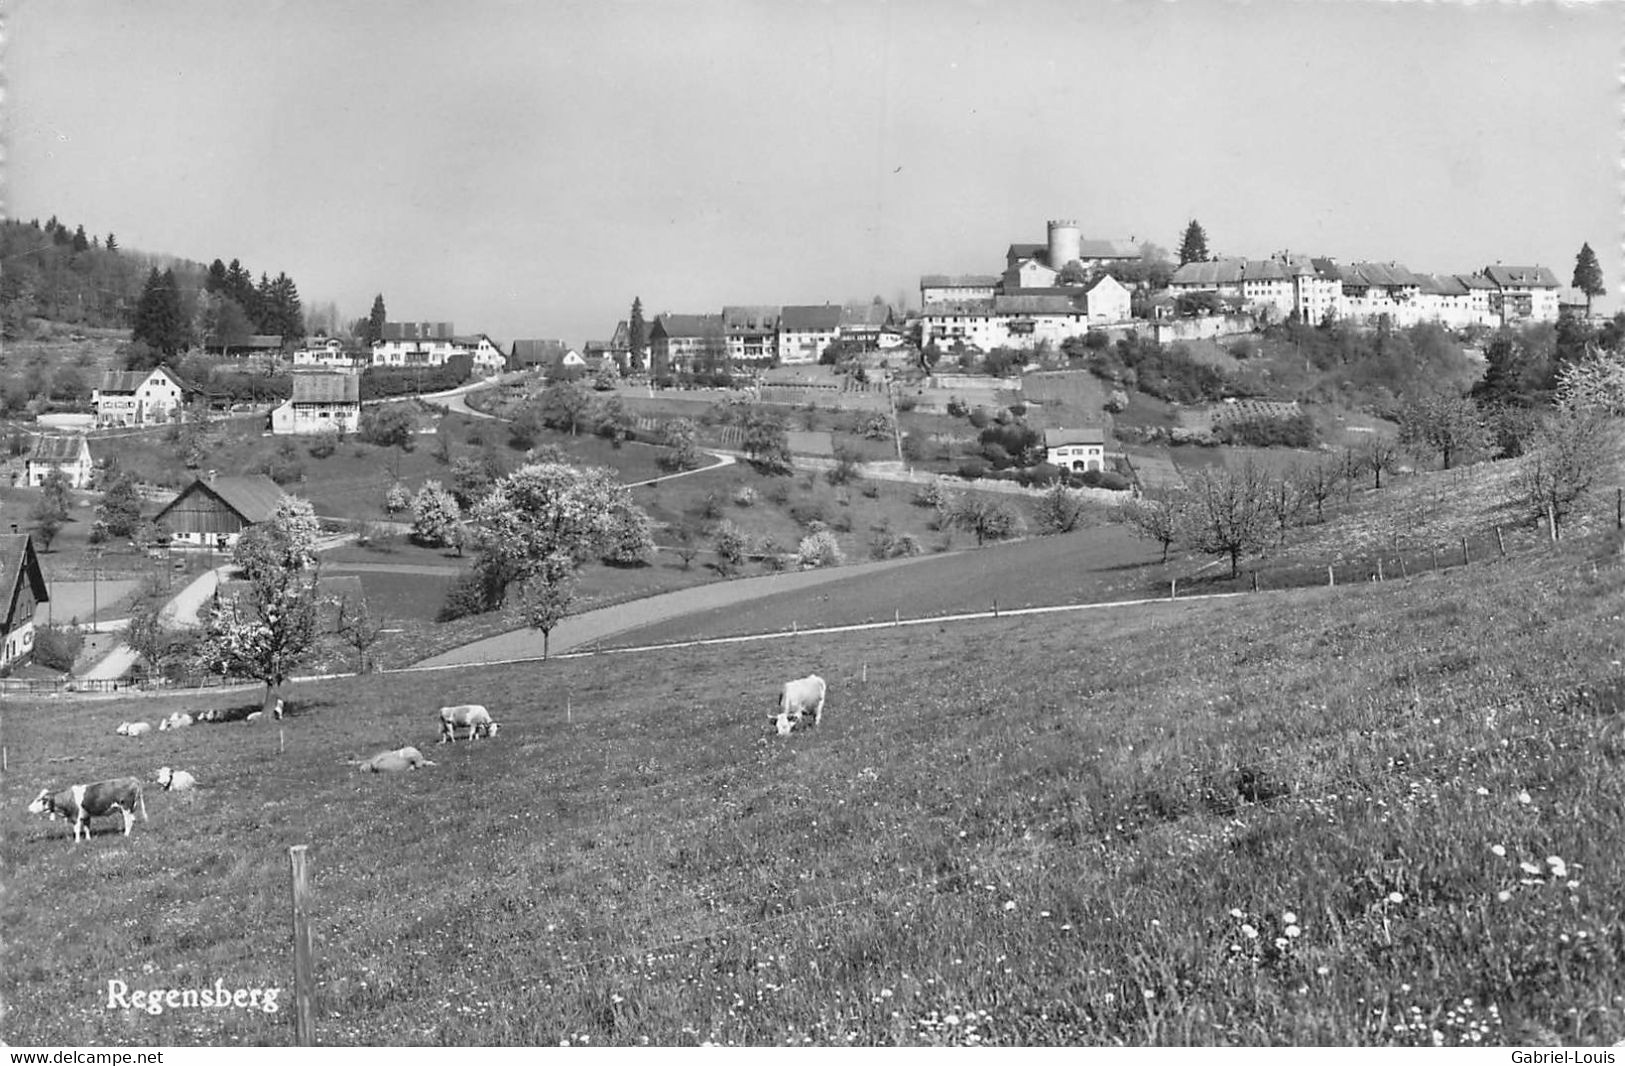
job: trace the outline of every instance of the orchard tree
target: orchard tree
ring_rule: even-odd
[[[1440,455],[1444,471],[1451,469],[1454,462],[1471,461],[1482,456],[1488,449],[1488,431],[1478,406],[1470,398],[1445,394],[1434,394],[1413,399],[1405,404],[1400,413],[1399,442],[1408,450],[1420,457]]]
[[[1162,564],[1167,564],[1170,547],[1181,537],[1188,500],[1184,493],[1161,489],[1147,489],[1136,499],[1124,503],[1119,510],[1119,516],[1137,536],[1158,543],[1162,550]]]
[[[1203,262],[1208,260],[1209,252],[1205,231],[1197,220],[1191,219],[1184,232],[1179,249],[1179,265],[1183,266],[1192,262]]]
[[[662,428],[663,444],[670,450],[668,454],[662,455],[659,460],[662,466],[679,471],[697,469],[703,461],[697,442],[697,426],[693,420],[685,418],[675,418],[666,421]]]
[[[971,531],[976,536],[978,547],[988,540],[1003,540],[1023,535],[1026,525],[1012,506],[1004,501],[991,499],[981,493],[966,493],[954,502],[947,515],[947,524]]]
[[[68,484],[66,477],[59,468],[53,468],[43,481],[41,495],[29,516],[32,528],[40,544],[42,551],[49,551],[51,543],[69,519]]]
[[[108,535],[114,537],[128,537],[136,530],[141,520],[142,499],[138,491],[132,474],[122,470],[117,472],[105,489],[97,511],[99,520]]]
[[[347,595],[339,600],[335,630],[348,646],[353,647],[357,653],[357,674],[368,673],[368,650],[381,639],[386,622],[385,615],[374,617],[368,607],[364,596],[353,602]]]
[[[1554,400],[1559,409],[1570,411],[1593,410],[1616,416],[1625,415],[1625,364],[1616,357],[1606,356],[1592,348],[1582,359],[1562,364],[1558,372]]]
[[[746,418],[743,427],[743,447],[750,462],[761,472],[767,474],[788,474],[791,469],[791,454],[788,441],[788,434],[782,419],[761,409],[752,409]]]
[[[567,429],[573,437],[577,434],[580,424],[585,420],[592,405],[592,398],[584,388],[571,380],[549,386],[540,396],[540,414],[545,425],[561,431]]]
[[[540,631],[544,637],[543,657],[544,661],[549,657],[551,632],[569,615],[575,595],[576,566],[569,556],[563,553],[553,553],[542,560],[520,586],[520,612],[527,625]]]
[[[1306,499],[1314,503],[1317,522],[1324,521],[1323,505],[1332,496],[1342,479],[1342,473],[1339,465],[1334,459],[1322,458],[1295,472],[1295,477]]]
[[[483,580],[491,607],[501,606],[511,585],[540,575],[547,578],[557,567],[556,557],[568,559],[573,568],[616,551],[616,538],[630,515],[643,513],[633,504],[630,490],[609,471],[599,468],[581,468],[558,462],[531,463],[498,481],[469,514],[477,554],[475,565]]]
[[[1380,489],[1383,472],[1394,473],[1398,470],[1401,451],[1399,439],[1374,432],[1362,450],[1362,467],[1374,473],[1374,488]]]
[[[1045,534],[1063,534],[1074,530],[1086,512],[1086,506],[1081,494],[1069,488],[1058,479],[1035,504],[1035,517],[1040,531]]]
[[[409,509],[412,504],[412,495],[404,483],[397,481],[391,484],[385,495],[384,506],[385,512],[391,517]]]
[[[1589,494],[1608,468],[1609,416],[1594,410],[1560,410],[1548,416],[1535,438],[1514,481],[1515,491],[1528,506],[1536,520],[1545,519],[1552,541],[1559,540],[1564,523],[1579,502]]]
[[[1262,549],[1268,541],[1272,520],[1268,502],[1269,478],[1249,461],[1241,470],[1205,471],[1198,475],[1189,495],[1189,506],[1183,510],[1180,541],[1199,554],[1230,558],[1232,579],[1239,575],[1239,556]]]
[[[411,507],[413,518],[410,536],[414,542],[430,547],[445,547],[457,543],[458,531],[462,515],[456,499],[438,481],[432,479],[425,482],[413,499]]]
[[[362,441],[384,447],[399,447],[404,451],[411,451],[415,442],[416,422],[411,411],[404,402],[379,403],[364,409],[360,422],[358,436]]]
[[[207,668],[257,679],[265,683],[264,709],[272,709],[280,689],[316,641],[319,614],[317,540],[319,525],[309,501],[286,495],[268,521],[250,527],[239,536],[233,557],[248,585],[242,594],[223,599],[208,621],[200,651],[201,660]]]
[[[1604,294],[1606,290],[1600,265],[1596,255],[1588,243],[1584,243],[1577,257],[1571,284],[1573,288],[1583,293],[1587,300],[1587,318],[1591,313],[1593,298]]]

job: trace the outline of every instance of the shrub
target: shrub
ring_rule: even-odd
[[[964,401],[954,395],[949,400],[946,406],[947,413],[952,416],[959,417],[966,417],[969,413],[969,407]]]
[[[1031,467],[1026,470],[1027,477],[1026,484],[1047,485],[1059,480],[1062,472],[1060,467],[1052,463],[1044,462]]]
[[[803,569],[843,565],[844,558],[834,534],[827,530],[810,534],[802,539],[798,547],[798,560]]]
[[[988,472],[988,465],[986,461],[979,457],[972,456],[962,460],[957,469],[958,476],[966,480],[974,480],[982,477]]]
[[[1126,491],[1130,486],[1129,481],[1121,475],[1110,471],[1089,470],[1083,473],[1081,479],[1084,485],[1113,491]]]
[[[784,481],[772,481],[764,492],[766,498],[775,505],[782,506],[788,502],[790,495],[790,488]]]
[[[807,526],[814,522],[827,521],[823,503],[818,500],[809,500],[793,504],[789,510],[790,517],[800,525]]]
[[[895,400],[895,407],[900,412],[909,412],[914,410],[918,404],[918,398],[914,395],[908,394],[898,396]]]
[[[51,626],[38,626],[35,631],[33,658],[37,664],[48,669],[66,672],[70,670],[84,644],[83,635],[77,631]]]
[[[490,609],[486,584],[477,571],[469,570],[461,574],[447,591],[446,598],[436,617],[436,622],[447,622],[484,613]]]
[[[338,432],[331,430],[327,430],[314,435],[307,450],[309,455],[315,459],[324,459],[332,456],[336,451],[338,443]]]
[[[1129,398],[1126,392],[1120,389],[1114,389],[1110,394],[1104,406],[1109,413],[1120,413],[1125,410],[1129,404]]]
[[[879,495],[879,488],[877,483],[873,481],[864,481],[860,487],[860,491],[864,497],[871,499],[876,499]]]
[[[834,518],[830,520],[830,526],[834,531],[844,533],[850,533],[852,529],[852,521],[849,513],[844,511],[836,514]]]
[[[757,543],[757,551],[767,569],[776,572],[783,571],[787,565],[786,555],[779,544],[771,536],[765,536]]]
[[[940,481],[934,481],[921,487],[915,492],[912,501],[916,506],[932,509],[939,509],[948,495]]]
[[[745,508],[753,506],[757,502],[758,495],[755,489],[747,485],[742,485],[737,488],[732,495],[732,501],[737,506]]]
[[[749,547],[749,540],[742,530],[731,522],[725,520],[718,526],[713,539],[713,545],[718,558],[717,569],[726,576],[737,571],[745,562]]]
[[[717,492],[709,492],[706,497],[701,507],[701,513],[703,517],[714,520],[720,518],[722,514],[722,504]]]
[[[1107,333],[1096,330],[1091,330],[1086,333],[1083,341],[1084,347],[1090,351],[1098,352],[1108,348],[1111,339]]]
[[[980,406],[969,413],[969,420],[972,426],[979,429],[986,427],[993,420],[986,409]]]

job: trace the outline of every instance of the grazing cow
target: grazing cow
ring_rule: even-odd
[[[184,770],[172,771],[170,767],[164,766],[159,769],[155,776],[157,782],[165,791],[189,791],[196,787],[197,783],[194,775]]]
[[[358,765],[363,772],[382,773],[414,770],[420,766],[434,766],[434,762],[425,759],[419,750],[414,747],[409,746],[389,751],[381,752]]]
[[[194,716],[185,712],[174,712],[159,723],[159,731],[164,731],[186,727],[194,724]]]
[[[116,728],[116,733],[133,737],[145,735],[151,732],[152,728],[149,722],[123,722]]]
[[[455,742],[457,728],[467,728],[470,742],[482,735],[493,739],[499,731],[499,724],[494,722],[485,707],[481,705],[460,705],[441,708],[439,712],[440,730],[440,743]]]
[[[822,678],[814,674],[785,683],[779,696],[776,711],[776,723],[778,734],[782,736],[790,734],[794,728],[802,722],[804,715],[810,712],[813,717],[813,727],[820,723],[826,692],[826,684]]]
[[[284,700],[279,696],[276,699],[272,709],[273,718],[277,720],[282,720],[284,716]]]
[[[250,713],[245,717],[244,721],[251,723],[255,722],[263,718],[263,711],[255,711]]]
[[[27,809],[32,813],[45,814],[51,818],[61,817],[73,820],[74,842],[79,842],[81,830],[87,839],[91,833],[88,819],[119,812],[124,818],[124,835],[129,836],[134,820],[134,812],[139,809],[143,821],[147,820],[141,782],[135,777],[124,777],[87,784],[74,785],[53,794],[49,788],[43,790]]]

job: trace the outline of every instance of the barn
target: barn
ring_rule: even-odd
[[[239,477],[218,477],[211,480],[198,479],[187,487],[156,516],[155,521],[169,530],[175,543],[226,549],[232,547],[243,530],[250,526],[270,519],[284,496],[282,489],[265,474]]]

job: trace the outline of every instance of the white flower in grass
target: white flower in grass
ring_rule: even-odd
[[[1498,901],[1504,903],[1509,901],[1512,896],[1512,892],[1505,890],[1501,890],[1497,895]]]
[[[1282,920],[1285,925],[1293,925],[1297,923],[1297,917],[1295,913],[1291,911],[1287,911],[1282,914]]]
[[[1490,849],[1492,853],[1498,857],[1504,857],[1506,853],[1506,849],[1501,844],[1494,844]]]
[[[1481,786],[1476,789],[1476,795],[1485,796],[1489,795],[1489,790],[1485,787]]]
[[[1242,924],[1241,931],[1244,936],[1249,939],[1255,939],[1259,936],[1256,928],[1249,924]]]
[[[1007,900],[1003,905],[1003,909],[1007,912],[1016,910],[1017,905],[1015,900]]]
[[[1287,926],[1284,931],[1287,938],[1298,938],[1301,934],[1301,928],[1295,924]]]
[[[1519,863],[1521,870],[1527,874],[1534,875],[1538,875],[1543,872],[1540,867],[1535,864],[1525,861]]]
[[[1397,891],[1393,891],[1389,893],[1387,898],[1390,903],[1399,904],[1404,902],[1405,896],[1401,893]]]
[[[1517,797],[1518,801],[1522,804],[1529,804],[1533,801],[1530,795],[1527,791],[1520,791]]]
[[[1238,908],[1234,908],[1229,911],[1231,917],[1238,919],[1244,918],[1244,912]]]

